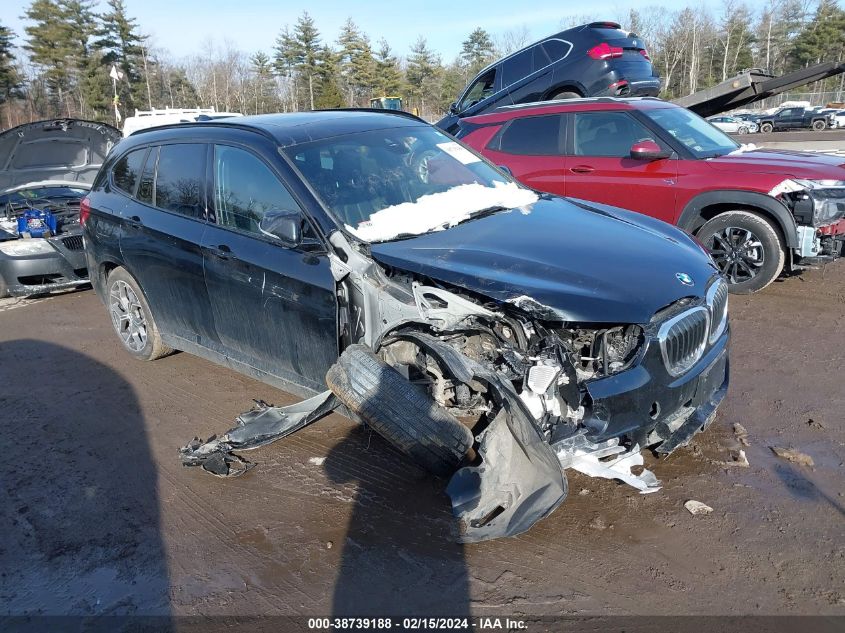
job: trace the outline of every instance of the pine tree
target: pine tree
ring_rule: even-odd
[[[845,54],[845,10],[839,7],[837,0],[820,0],[814,16],[796,37],[792,51],[793,57],[798,67],[804,67],[823,62],[841,60]]]
[[[379,96],[395,96],[400,95],[403,91],[403,79],[401,71],[398,61],[394,55],[387,41],[383,37],[379,43],[379,48],[375,57],[375,74],[374,91]]]
[[[10,107],[13,100],[23,98],[23,81],[16,64],[13,52],[15,33],[10,29],[0,24],[0,108],[4,105]],[[10,127],[10,117],[6,117]]]
[[[65,103],[65,94],[69,91],[71,83],[71,71],[69,67],[69,57],[71,53],[70,35],[57,2],[53,0],[35,0],[23,16],[33,23],[24,28],[28,37],[23,48],[28,52],[32,63],[41,70],[53,114],[57,114],[67,109]]]
[[[319,62],[315,76],[315,83],[316,97],[314,103],[316,109],[331,109],[344,107],[346,103],[338,85],[340,73],[340,56],[332,51],[329,47],[325,46],[319,51]]]
[[[315,109],[315,81],[320,70],[320,65],[323,58],[323,50],[320,39],[320,35],[313,20],[306,10],[299,18],[294,28],[294,38],[296,66],[297,73],[302,77],[306,86],[306,93],[308,97],[308,105],[311,110]]]
[[[417,99],[420,105],[420,112],[424,114],[427,110],[427,105],[437,98],[436,82],[441,66],[440,58],[428,48],[427,40],[421,35],[411,47],[411,53],[407,60],[406,78],[412,95]]]
[[[294,110],[298,109],[299,105],[296,70],[298,59],[297,46],[296,41],[288,26],[285,26],[277,37],[274,49],[273,66],[275,72],[278,76],[287,80],[290,87],[290,93],[291,99],[290,108]]]
[[[35,0],[25,13],[25,17],[33,23],[25,28],[28,37],[23,48],[30,53],[30,60],[42,73],[53,113],[58,114],[91,116],[91,111],[103,115],[102,106],[107,98],[102,92],[103,76],[98,71],[98,56],[91,51],[90,40],[96,22],[92,0]]]
[[[462,44],[462,48],[460,53],[460,57],[464,65],[466,77],[472,77],[495,57],[495,48],[492,40],[488,32],[479,27],[474,30]]]
[[[100,17],[100,25],[95,34],[97,38],[92,45],[101,55],[101,62],[108,74],[113,64],[124,76],[118,84],[118,93],[120,102],[127,113],[135,108],[137,103],[146,101],[145,94],[149,72],[144,73],[144,52],[143,48],[146,38],[139,33],[137,21],[127,15],[124,0],[108,0],[109,10]]]
[[[256,114],[269,112],[274,109],[275,86],[273,78],[272,65],[271,61],[268,55],[262,51],[258,51],[250,58],[251,72],[253,76],[254,84],[254,106]]]
[[[103,119],[110,116],[111,99],[106,88],[109,84],[107,72],[103,70],[100,60],[100,54],[92,49],[91,40],[96,28],[98,17],[93,10],[95,0],[59,0],[59,8],[67,30],[70,34],[70,56],[73,81],[76,87],[75,94],[78,104],[78,110],[81,115],[97,119]]]

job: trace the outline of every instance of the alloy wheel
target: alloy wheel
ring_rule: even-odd
[[[117,280],[111,287],[110,292],[109,309],[114,328],[126,347],[135,352],[140,352],[146,347],[148,338],[147,329],[147,319],[138,297],[130,285],[121,280]]]
[[[750,230],[743,228],[729,226],[715,233],[707,240],[706,245],[718,267],[729,283],[736,284],[751,280],[756,276],[765,263],[765,253],[761,240]]]

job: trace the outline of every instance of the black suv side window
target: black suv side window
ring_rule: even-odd
[[[505,60],[502,64],[502,83],[503,87],[507,87],[531,74],[535,70],[533,61],[534,49],[536,47],[531,47]]]
[[[159,147],[151,147],[140,180],[136,197],[141,202],[151,205],[153,204],[153,200],[155,177],[155,171],[159,154]]]
[[[663,143],[649,130],[642,124],[624,112],[612,111],[576,113],[575,117],[573,134],[574,154],[578,156],[613,157],[629,157],[632,145],[639,141],[646,140],[653,140],[663,147]]]
[[[482,100],[494,94],[496,70],[495,68],[485,73],[480,77],[476,81],[465,94],[458,108],[460,112]]]
[[[140,177],[147,148],[143,148],[129,152],[117,162],[113,169],[113,182],[115,187],[130,195],[134,195],[136,185]]]
[[[206,146],[202,144],[173,144],[160,146],[155,181],[154,205],[160,208],[194,218],[204,218],[204,191]]]
[[[499,140],[499,151],[512,154],[523,155],[561,155],[563,146],[561,132],[563,117],[558,114],[542,116],[530,117],[512,120],[510,124],[504,129]]]
[[[541,44],[542,48],[549,57],[551,62],[555,62],[568,56],[569,52],[571,51],[572,45],[564,42],[561,40],[554,39],[545,41]]]
[[[262,160],[246,150],[224,145],[216,145],[214,167],[214,195],[216,222],[220,225],[260,235],[258,225],[265,213],[269,211],[301,211],[300,207],[280,180]]]

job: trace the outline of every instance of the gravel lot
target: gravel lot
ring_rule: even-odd
[[[469,546],[457,546],[443,482],[430,479],[379,439],[335,414],[280,442],[247,455],[259,465],[244,478],[224,481],[179,465],[176,448],[192,438],[226,430],[255,397],[282,405],[296,400],[289,395],[184,353],[152,363],[136,362],[121,350],[102,305],[90,289],[37,300],[0,302],[0,394],[3,457],[0,551],[0,602],[4,613],[289,614],[470,614],[475,615],[612,614],[845,614],[845,393],[844,389],[845,263],[778,281],[757,297],[732,297],[732,389],[711,429],[689,447],[660,462],[648,455],[647,464],[666,485],[660,492],[643,497],[622,484],[571,474],[569,500],[552,515],[521,537]],[[777,457],[769,447],[793,448],[813,459],[812,467]],[[693,516],[682,505],[692,498],[713,507],[712,514]],[[730,453],[744,448],[750,467],[733,465]],[[734,434],[736,422],[747,430],[747,447]]]

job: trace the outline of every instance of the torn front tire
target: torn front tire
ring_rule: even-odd
[[[410,382],[374,354],[368,347],[356,344],[348,347],[326,374],[326,383],[338,399],[385,439],[430,472],[446,477],[454,473],[473,444],[472,432],[434,401],[423,388]]]

